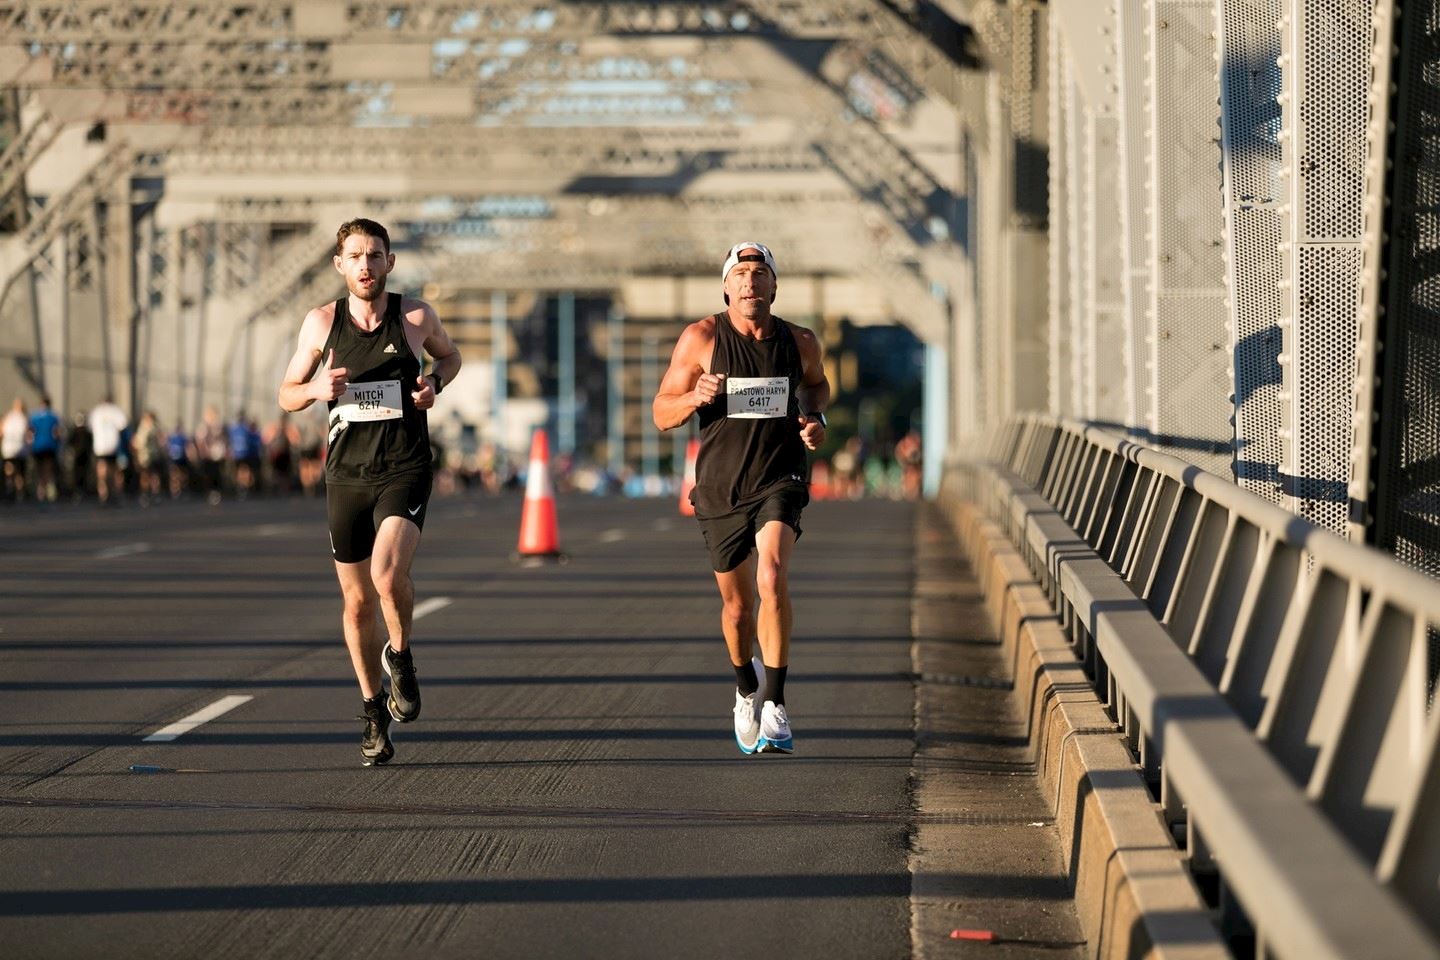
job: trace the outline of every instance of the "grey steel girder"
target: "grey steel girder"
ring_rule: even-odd
[[[613,117],[644,125],[659,120],[695,122],[700,118],[722,122],[736,114],[736,97],[728,90],[645,97],[629,94],[607,94],[571,102],[559,101],[548,116],[517,109],[504,110],[508,105],[465,85],[435,86],[419,83],[359,82],[314,88],[274,88],[176,89],[107,91],[97,99],[95,119],[113,122],[203,124],[218,126],[272,126],[308,127],[344,124],[360,127],[472,126],[481,123],[491,126],[521,126],[538,122],[586,127],[578,108],[597,104]]]
[[[705,36],[747,34],[823,38],[866,38],[895,27],[904,20],[879,0],[805,0],[678,2],[648,2],[644,0],[599,0],[546,4],[522,0],[474,3],[421,0],[312,0],[234,5],[219,2],[163,0],[61,0],[0,6],[0,34],[22,43],[233,41],[269,42],[298,36],[318,42],[360,38],[385,40],[523,38],[545,40],[578,40],[601,35],[695,34]]]
[[[555,275],[562,278],[567,270],[588,271],[600,264],[610,277],[664,270],[709,271],[729,237],[759,239],[774,247],[787,272],[850,274],[872,262],[891,261],[902,264],[918,256],[901,238],[887,247],[880,241],[885,235],[849,195],[810,196],[794,215],[776,216],[786,201],[770,195],[742,199],[706,198],[702,200],[646,197],[558,197],[547,217],[467,217],[465,203],[444,215],[422,201],[395,202],[382,211],[365,211],[385,218],[403,263],[420,253],[432,258],[440,251],[496,260],[562,256],[566,265],[556,267]],[[317,204],[306,208],[259,208],[287,215],[274,222],[313,222],[324,237],[337,221],[338,205],[327,209]],[[267,221],[251,219],[219,222],[262,223]]]
[[[58,236],[75,222],[88,223],[94,205],[130,167],[132,157],[124,147],[115,147],[105,153],[71,190],[44,207],[18,232],[0,239],[0,304],[4,299],[12,284]]]
[[[473,81],[485,90],[548,82],[660,81],[677,84],[747,80],[744,61],[737,57],[734,38],[705,39],[685,36],[599,37],[578,40],[505,41],[492,39],[466,40],[354,42],[350,41],[317,42],[298,38],[260,42],[245,38],[221,42],[148,40],[120,43],[108,40],[74,44],[44,41],[31,47],[32,61],[14,82],[25,88],[71,87],[115,89],[232,89],[345,87],[359,83],[404,82],[453,84]]]
[[[26,171],[35,161],[57,138],[64,126],[54,115],[46,111],[22,130],[0,155],[0,197],[8,196],[20,183]]]
[[[880,51],[915,82],[960,110],[975,107],[974,71],[956,60],[963,52],[940,49],[914,11],[909,19],[883,0],[698,3],[569,3],[553,8],[533,3],[441,4],[412,0],[397,2],[348,3],[315,0],[236,7],[218,3],[72,1],[0,7],[0,35],[18,41],[22,55],[0,72],[0,83],[91,86],[112,89],[141,84],[201,88],[311,85],[377,79],[450,82],[471,76],[485,81],[587,78],[583,57],[588,46],[604,57],[602,37],[641,37],[665,56],[665,43],[687,35],[707,38],[707,48],[729,36],[846,40]],[[413,55],[385,57],[400,75],[376,74],[372,56],[363,76],[346,75],[344,53],[411,44]],[[739,80],[720,47],[706,59],[708,80]],[[504,41],[518,39],[536,45],[519,56],[520,66],[510,61]],[[550,54],[571,47],[582,58],[578,64],[562,63]],[[153,101],[136,98],[129,110],[155,109]],[[673,71],[673,64],[656,63],[662,74]]]
[[[163,174],[168,180],[201,181],[219,197],[253,180],[273,182],[276,197],[295,192],[284,188],[283,182],[305,171],[337,179],[333,191],[352,195],[354,184],[339,179],[349,175],[434,177],[444,175],[446,194],[505,193],[507,179],[561,179],[581,176],[662,177],[684,171],[751,169],[773,172],[813,172],[822,168],[821,160],[807,144],[782,144],[770,147],[731,146],[727,149],[695,149],[684,145],[644,144],[622,130],[577,142],[573,135],[515,138],[499,132],[456,138],[390,133],[360,136],[359,150],[336,150],[337,137],[355,138],[355,131],[317,131],[298,143],[294,132],[251,140],[238,137],[231,147],[216,142],[175,148],[164,155]],[[251,193],[272,192],[250,188]]]

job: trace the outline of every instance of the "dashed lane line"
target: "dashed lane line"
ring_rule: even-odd
[[[252,695],[229,695],[202,709],[143,738],[141,742],[170,742],[201,725],[222,715],[254,699]],[[417,604],[412,612],[412,619],[418,619],[447,606],[453,602],[449,597],[434,597]]]
[[[254,535],[262,537],[274,537],[287,535],[293,532],[297,529],[297,525],[293,523],[271,523],[260,525],[254,528]]]
[[[416,604],[412,613],[412,621],[444,608],[452,603],[451,597],[434,597]]]
[[[222,715],[254,699],[252,695],[228,695],[202,709],[143,738],[141,742],[170,742],[201,725]]]
[[[94,555],[94,559],[101,560],[107,560],[150,551],[151,544],[144,542],[113,546],[97,551]]]

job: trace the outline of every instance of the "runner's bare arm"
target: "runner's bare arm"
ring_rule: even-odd
[[[713,346],[713,328],[707,327],[708,320],[688,325],[678,340],[668,368],[662,379],[652,404],[652,419],[659,429],[668,430],[685,424],[698,408],[712,402],[723,389],[723,375],[718,376],[705,372]]]
[[[429,304],[424,304],[426,337],[423,343],[424,350],[433,359],[431,374],[439,376],[442,387],[451,382],[460,370],[462,361],[460,353],[449,336],[435,310]]]
[[[818,420],[809,418],[806,414],[824,412],[829,405],[831,393],[823,362],[823,349],[818,339],[811,330],[794,328],[795,337],[802,361],[803,373],[796,394],[800,415],[801,438],[807,448],[813,451],[824,443],[826,429]]]
[[[304,410],[317,400],[331,400],[344,392],[348,371],[344,368],[333,368],[333,358],[322,358],[322,350],[334,318],[321,307],[309,312],[302,324],[297,349],[288,365],[278,396],[280,408],[290,412]]]
[[[427,410],[433,408],[439,388],[453,380],[460,368],[461,359],[459,352],[444,329],[436,311],[428,304],[422,301],[406,301],[406,322],[419,328],[422,350],[433,359],[431,372],[418,377],[411,394],[418,410]]]
[[[825,371],[822,346],[813,332],[802,328],[795,328],[796,341],[801,355],[803,370],[801,381],[796,392],[801,412],[824,412],[830,403],[831,390]]]

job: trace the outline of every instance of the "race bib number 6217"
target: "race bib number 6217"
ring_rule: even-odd
[[[338,400],[332,414],[332,419],[336,418],[351,422],[375,421],[400,418],[403,414],[400,380],[381,380],[383,381],[353,382],[348,384],[345,393]]]

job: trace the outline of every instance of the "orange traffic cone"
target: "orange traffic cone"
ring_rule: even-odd
[[[550,473],[548,439],[544,431],[537,429],[533,434],[517,553],[523,558],[561,559],[554,488]]]
[[[692,438],[687,442],[684,471],[679,500],[679,511],[682,516],[695,516],[695,509],[690,497],[691,491],[695,488],[696,478],[696,465],[700,443],[698,438]]]
[[[830,466],[825,460],[818,460],[811,465],[810,494],[812,499],[817,500],[831,499],[833,493],[830,480]]]

